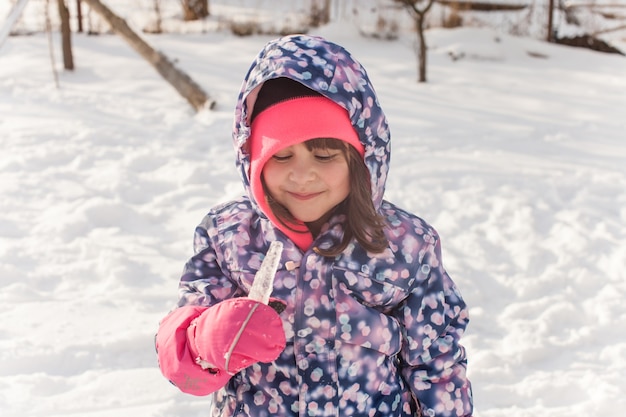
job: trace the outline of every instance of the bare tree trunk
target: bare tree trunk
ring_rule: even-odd
[[[71,39],[71,35],[70,20],[69,11],[65,4],[65,0],[57,0],[58,9],[61,23],[62,45],[64,68],[67,70],[73,70],[74,68]]]
[[[425,39],[424,31],[423,16],[416,19],[416,29],[418,36],[418,82],[426,82],[427,54],[427,47]]]
[[[427,46],[424,31],[424,24],[426,15],[433,5],[436,0],[393,0],[401,4],[407,9],[414,19],[418,40],[417,55],[418,53],[418,82],[426,82],[426,74]],[[422,1],[427,1],[426,5],[422,10],[416,5]]]
[[[329,23],[330,19],[330,10],[331,0],[325,0],[321,1],[319,0],[312,0],[311,4],[310,13],[310,25],[313,27],[318,27]]]
[[[324,0],[324,9],[323,7],[324,12],[323,17],[324,15],[324,23],[327,24],[330,22],[330,14],[331,4],[331,0]]]
[[[181,0],[181,4],[183,8],[183,19],[186,21],[199,20],[204,18],[210,15],[208,0]]]
[[[154,29],[154,33],[158,33],[158,34],[162,33],[162,18],[160,0],[153,0],[153,4],[156,17],[155,25]]]
[[[123,19],[116,15],[99,0],[83,0],[93,10],[103,17],[110,25],[112,29],[126,41],[134,49],[156,69],[158,73],[176,89],[181,96],[185,98],[196,111],[198,111],[205,107],[213,108],[215,104],[202,89],[199,85],[194,82],[187,74],[176,68],[172,62],[163,54],[155,50],[136,34]]]
[[[77,32],[82,34],[83,30],[82,13],[81,0],[76,0],[77,20]]]
[[[553,37],[553,18],[554,0],[549,0],[548,5],[548,19],[547,36],[546,38],[547,42],[551,42],[554,40]]]

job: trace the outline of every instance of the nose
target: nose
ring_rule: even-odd
[[[312,163],[306,158],[299,158],[291,167],[289,174],[289,180],[299,185],[303,185],[315,179],[316,175],[315,170]]]

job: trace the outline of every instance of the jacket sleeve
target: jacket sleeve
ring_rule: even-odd
[[[192,337],[193,333],[189,331],[191,323],[206,310],[224,299],[234,297],[237,286],[232,283],[227,275],[223,273],[209,237],[210,230],[207,226],[211,221],[208,216],[196,229],[194,237],[194,256],[186,263],[179,285],[179,299],[177,308],[172,311],[160,322],[155,341],[159,366],[163,375],[182,391],[195,395],[206,395],[219,389],[227,383],[230,376],[226,373],[211,369],[204,369],[197,361]]]
[[[455,285],[443,267],[441,261],[441,248],[437,235],[429,246],[419,268],[420,273],[427,277],[414,290],[397,311],[399,320],[403,325],[404,340],[401,354],[403,366],[402,373],[420,407],[422,416],[435,417],[468,417],[472,415],[473,409],[471,385],[466,375],[466,367],[467,363],[465,350],[459,341],[469,321],[466,305]]]
[[[213,216],[207,215],[195,230],[193,246],[195,255],[185,264],[179,285],[179,307],[193,305],[212,306],[223,300],[237,296],[244,295],[237,285],[230,277],[230,272],[225,269],[214,248],[216,237],[216,229]]]

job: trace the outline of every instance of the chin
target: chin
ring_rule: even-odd
[[[305,217],[301,218],[297,217],[299,219],[304,223],[312,223],[317,221],[321,217]]]
[[[302,216],[293,216],[296,218],[305,223],[310,223],[318,221],[323,215],[304,215]]]

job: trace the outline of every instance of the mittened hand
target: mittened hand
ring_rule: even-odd
[[[276,359],[284,349],[286,341],[281,318],[272,307],[245,297],[224,300],[208,309],[195,320],[190,328],[190,342],[196,350],[203,367],[213,368],[223,370],[232,375],[257,362],[270,362]]]

